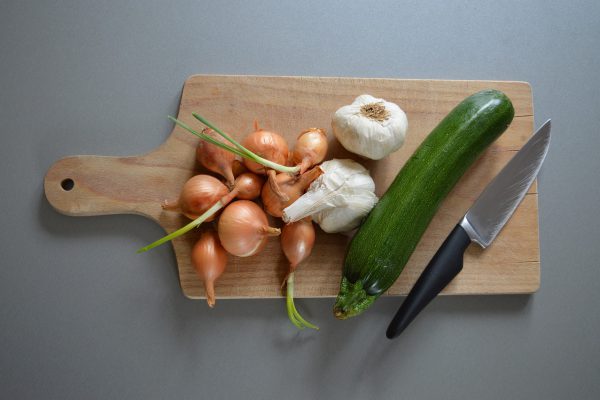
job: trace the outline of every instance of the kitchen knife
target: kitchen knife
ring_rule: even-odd
[[[549,119],[542,125],[484,190],[456,227],[452,231],[435,254],[411,290],[387,328],[386,335],[390,340],[399,336],[425,306],[446,287],[462,269],[464,252],[471,242],[475,242],[484,249],[491,244],[521,202],[537,175],[547,153],[550,140],[551,123]]]

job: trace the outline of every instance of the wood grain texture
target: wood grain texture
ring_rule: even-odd
[[[308,127],[326,127],[330,138],[330,157],[357,159],[370,170],[376,184],[378,195],[382,195],[402,166],[426,136],[451,109],[467,96],[483,89],[494,88],[507,93],[515,108],[515,119],[509,128],[466,173],[441,206],[400,277],[387,294],[405,295],[440,244],[483,189],[524,143],[534,130],[531,87],[523,82],[414,80],[345,78],[230,76],[209,76],[197,75],[189,78],[184,84],[178,118],[195,127],[201,127],[190,113],[196,111],[239,139],[252,130],[253,121],[257,119],[261,126],[282,133],[292,145],[299,132]],[[131,157],[75,156],[56,161],[45,177],[45,195],[55,209],[67,215],[80,216],[127,213],[139,214],[153,219],[169,233],[186,223],[186,218],[161,210],[160,203],[166,199],[176,199],[184,182],[192,175],[201,171],[195,164],[195,149],[198,139],[176,126],[166,142],[150,153]],[[445,289],[444,294],[482,294],[531,293],[538,289],[540,280],[537,195],[537,187],[533,185],[522,204],[493,244],[485,252],[474,245],[467,250],[463,272]],[[334,139],[330,128],[331,114],[341,106],[350,103],[363,92],[392,101],[404,108],[409,120],[409,131],[404,147],[385,159],[377,162],[360,159],[344,150]],[[261,254],[244,259],[230,256],[227,272],[219,279],[216,290],[217,298],[264,298],[281,296],[280,285],[288,266],[276,238],[272,238]],[[343,258],[348,238],[342,235],[326,234],[319,230],[312,256],[296,272],[296,297],[331,297],[337,294]],[[183,293],[190,298],[203,298],[204,290],[190,263],[190,250],[199,233],[194,232],[173,241]],[[60,186],[64,179],[73,179],[74,187],[67,191]],[[151,251],[139,257],[153,257]]]

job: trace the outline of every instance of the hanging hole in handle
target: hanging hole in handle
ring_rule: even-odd
[[[60,184],[63,190],[68,191],[72,190],[74,186],[74,182],[71,178],[67,178],[63,180],[62,180]]]

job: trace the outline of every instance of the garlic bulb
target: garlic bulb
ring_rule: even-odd
[[[375,185],[367,169],[355,161],[348,159],[333,159],[320,164],[323,174],[312,183],[306,193],[289,206],[283,210],[283,220],[287,223],[295,222],[309,216],[326,232],[333,233],[349,231],[357,227],[378,201],[377,197],[374,193]]]
[[[332,121],[332,126],[334,134],[343,147],[351,152],[374,160],[378,160],[397,150],[403,145],[408,127],[408,121],[405,113],[398,105],[369,95],[365,94],[357,97],[352,104],[342,107],[335,112]]]

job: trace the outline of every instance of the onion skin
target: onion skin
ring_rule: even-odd
[[[270,215],[279,218],[282,216],[284,209],[298,199],[302,194],[301,188],[297,185],[298,179],[295,177],[285,173],[281,173],[276,176],[275,181],[278,188],[281,194],[274,190],[272,182],[269,181],[265,183],[262,189],[261,197],[265,211]]]
[[[224,207],[236,198],[248,200],[255,199],[259,197],[263,181],[263,180],[260,176],[250,172],[246,172],[236,178],[233,189],[224,196],[218,201],[222,207]],[[206,221],[213,220],[216,214],[214,214],[205,220]]]
[[[261,188],[264,181],[260,176],[250,172],[246,172],[236,178],[232,191],[227,194],[219,200],[223,208],[224,207],[236,198],[243,200],[252,200],[258,198],[260,195]]]
[[[315,240],[315,230],[312,222],[309,217],[290,224],[285,225],[282,229],[281,238],[281,246],[284,253],[290,264],[289,273],[294,272],[298,265],[308,258],[312,251]]]
[[[227,253],[221,244],[217,233],[212,229],[204,231],[192,249],[191,256],[192,265],[204,283],[208,305],[212,308],[215,304],[215,299],[214,282],[224,273],[227,263]]]
[[[328,149],[328,143],[326,131],[324,129],[316,128],[310,128],[300,133],[298,137],[292,153],[291,154],[291,161],[293,165],[300,165],[300,174],[302,174],[309,168],[320,163],[325,159]]]
[[[253,200],[259,197],[261,193],[261,189],[264,183],[264,179],[260,176],[256,174],[249,172],[245,172],[236,177],[233,191],[236,191],[236,198],[243,200]]]
[[[268,236],[276,236],[280,235],[280,229],[269,226],[267,217],[264,211],[254,202],[247,200],[237,200],[227,206],[219,218],[218,227],[218,232],[221,243],[227,252],[239,257],[247,257],[259,253],[267,244]]]
[[[286,165],[289,153],[289,148],[286,140],[280,135],[274,132],[259,129],[257,123],[255,123],[255,131],[245,137],[242,143],[244,147],[261,157],[278,164],[282,165]],[[251,160],[244,158],[244,165],[251,171],[257,174],[266,174],[266,167]]]
[[[202,175],[195,175],[186,182],[183,187],[178,200],[173,202],[165,201],[162,205],[162,209],[176,211],[180,212],[190,219],[196,219],[223,197],[230,192],[225,185],[216,178],[209,175],[200,174]],[[214,219],[212,215],[207,221]]]
[[[232,170],[233,174],[236,178],[240,175],[245,172],[248,172],[248,170],[245,166],[242,160],[236,158],[233,162],[232,165]]]
[[[196,157],[198,162],[204,167],[210,171],[219,174],[225,178],[229,187],[232,187],[234,183],[234,176],[233,167],[236,156],[232,153],[204,140],[200,140],[196,149]],[[226,140],[211,129],[210,128],[206,128],[201,132],[223,143],[228,144]]]
[[[261,195],[262,200],[265,210],[268,214],[278,218],[282,217],[284,209],[297,200],[306,190],[315,179],[323,173],[323,172],[318,166],[301,175],[292,176],[286,173],[281,173],[276,175],[275,180],[276,190],[270,181],[266,183],[263,187]]]

